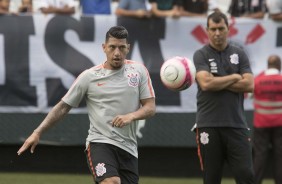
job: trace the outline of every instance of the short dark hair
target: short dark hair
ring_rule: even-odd
[[[281,69],[281,60],[279,56],[277,55],[270,55],[268,59],[268,68],[275,68],[279,70]]]
[[[227,27],[229,26],[227,17],[224,13],[216,11],[212,13],[208,16],[207,21],[207,27],[209,27],[209,20],[211,19],[213,22],[218,23],[223,19]]]
[[[119,39],[127,39],[128,37],[128,31],[122,26],[114,26],[110,28],[106,34],[106,42],[108,41],[110,37],[113,37]]]

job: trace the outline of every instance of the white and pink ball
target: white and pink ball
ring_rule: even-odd
[[[161,80],[164,85],[169,89],[175,91],[181,91],[186,89],[190,87],[195,81],[196,70],[195,66],[193,62],[187,58],[178,56],[176,56],[164,62],[161,68],[160,73]]]

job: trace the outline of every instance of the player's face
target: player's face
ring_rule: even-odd
[[[229,31],[229,30],[223,19],[218,23],[215,23],[211,18],[209,21],[209,26],[207,29],[208,35],[210,42],[210,43],[214,48],[219,49],[219,50],[224,49],[227,44],[227,38]]]
[[[103,44],[103,49],[106,55],[107,59],[107,60],[104,66],[109,69],[118,69],[123,66],[124,62],[129,51],[129,45],[126,40],[127,39],[117,39],[112,37],[111,36],[107,42]]]

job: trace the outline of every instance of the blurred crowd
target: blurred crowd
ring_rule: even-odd
[[[114,14],[120,16],[127,16],[139,18],[147,18],[153,16],[178,18],[184,16],[196,16],[203,17],[214,11],[220,11],[227,14],[228,16],[233,17],[266,18],[271,18],[275,20],[282,20],[282,0],[137,0],[62,0],[0,0],[0,15],[11,14],[15,15],[22,14],[41,13],[48,14],[50,13],[70,15],[77,13],[83,15],[104,14]]]

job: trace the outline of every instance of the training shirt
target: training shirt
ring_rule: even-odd
[[[277,14],[282,13],[282,1],[280,0],[267,0],[266,3],[267,1],[267,6],[270,14]]]
[[[261,12],[267,12],[267,9],[266,5],[265,0],[255,0],[257,1],[249,0],[232,0],[230,4],[228,12],[229,12],[231,16],[238,17],[242,16],[245,14]]]
[[[149,0],[149,3],[157,3],[157,8],[160,10],[169,10],[173,9],[173,6],[176,5],[181,5],[180,0]]]
[[[128,60],[126,60],[124,66],[118,70],[109,70],[103,67],[103,65],[99,65],[89,69],[80,74],[67,93],[62,99],[64,102],[74,107],[77,107],[84,97],[87,106],[90,123],[89,134],[86,141],[86,148],[90,142],[95,142],[112,144],[128,152],[138,158],[136,131],[138,125],[138,121],[133,122],[122,128],[112,127],[111,122],[115,116],[122,115],[136,111],[140,108],[140,100],[155,97],[149,74],[147,70],[143,64]]]
[[[243,105],[244,95],[243,93],[238,93],[232,92],[228,90],[214,91],[202,91],[198,84],[197,101],[196,127],[228,127],[243,128],[247,128],[247,124],[246,119],[244,115],[244,109]],[[239,74],[252,73],[250,66],[248,57],[243,50],[238,47],[229,44],[224,50],[220,52],[207,45],[200,49],[196,51],[193,57],[194,62],[197,72],[201,71],[205,71],[209,72],[215,76],[224,76],[236,73]]]
[[[111,14],[111,0],[82,0],[80,2],[82,9],[82,13],[85,14]]]

